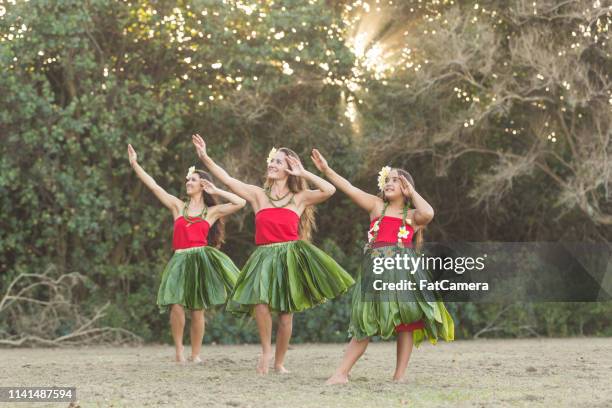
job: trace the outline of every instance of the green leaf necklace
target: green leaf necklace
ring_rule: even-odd
[[[200,214],[194,217],[189,216],[188,213],[188,208],[191,200],[187,201],[189,202],[186,202],[183,208],[182,214],[183,218],[187,221],[188,225],[186,226],[189,226],[195,223],[204,221],[205,216],[206,217],[208,209],[208,206],[205,204]]]
[[[281,197],[273,198],[271,193],[271,189],[272,188],[268,187],[264,189],[264,191],[270,204],[275,208],[283,208],[289,206],[290,204],[295,203],[294,198],[295,194],[292,194],[292,195],[289,201],[283,205],[278,205],[274,202],[276,201],[280,201],[286,198],[291,192],[292,191],[289,191],[284,195]]]

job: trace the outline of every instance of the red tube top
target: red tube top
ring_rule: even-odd
[[[258,211],[255,216],[255,244],[258,245],[299,240],[299,226],[300,218],[295,211],[285,208],[264,208]]]
[[[210,225],[207,220],[200,221],[190,224],[186,221],[184,217],[182,215],[174,221],[173,243],[173,249],[175,250],[208,245],[207,238],[210,227]],[[201,218],[195,218],[198,220]]]
[[[379,230],[375,244],[387,244],[389,243],[396,244],[398,239],[397,235],[402,224],[402,219],[397,217],[384,216],[379,225]],[[400,324],[395,327],[397,333],[407,331],[413,331],[419,329],[423,329],[426,327],[422,319],[411,323],[404,323]],[[407,223],[405,226],[408,234],[406,238],[402,238],[402,242],[405,247],[411,247],[413,246],[412,242],[415,232],[413,227]],[[370,226],[370,230],[378,218],[378,217],[371,221]]]
[[[397,217],[384,216],[379,225],[379,229],[375,244],[378,243],[388,243],[397,244],[398,240],[397,235],[402,224],[402,219]],[[414,229],[410,224],[406,223],[405,227],[408,234],[406,238],[402,238],[402,242],[405,247],[412,247],[412,243],[415,233]],[[370,230],[372,228],[379,217],[377,217],[370,222]],[[376,235],[374,231],[371,234]]]

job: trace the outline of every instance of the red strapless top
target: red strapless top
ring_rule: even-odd
[[[174,221],[173,243],[173,249],[175,250],[208,245],[207,238],[210,227],[210,225],[207,220],[200,221],[190,224],[186,221],[184,217],[182,215]]]
[[[379,225],[379,229],[376,241],[375,243],[384,244],[397,244],[397,235],[402,224],[402,219],[397,217],[384,216]],[[410,323],[402,323],[395,326],[396,332],[408,332],[420,329],[424,329],[425,325],[423,320],[418,320]],[[412,243],[415,231],[413,227],[407,223],[405,226],[408,233],[407,238],[402,238],[402,242],[405,247],[413,247]],[[371,221],[370,228],[371,229],[379,216]]]
[[[397,234],[402,225],[402,219],[397,217],[384,216],[380,223],[378,233],[375,244],[378,243],[388,243],[397,244],[398,240]],[[415,232],[413,227],[409,224],[407,222],[405,226],[408,233],[407,238],[402,238],[402,242],[405,247],[412,247],[412,243]],[[370,222],[370,231],[373,226],[379,217],[377,217]],[[375,235],[377,233],[371,232]]]
[[[294,241],[299,239],[299,226],[300,218],[295,211],[285,208],[265,208],[258,211],[255,216],[255,244],[260,245],[279,242]]]

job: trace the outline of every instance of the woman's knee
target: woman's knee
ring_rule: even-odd
[[[178,304],[172,304],[171,307],[171,313],[178,313],[183,314],[184,312],[184,308],[182,305]]]
[[[279,326],[285,327],[289,327],[292,326],[293,314],[289,313],[281,313],[279,317]]]
[[[191,316],[192,320],[204,320],[204,311],[203,309],[200,309],[196,310],[192,310],[191,312]]]
[[[354,337],[353,336],[352,341],[361,346],[366,345],[369,343],[371,338],[370,337],[366,337],[361,339],[356,339],[358,338]]]
[[[266,304],[257,304],[253,306],[255,313],[269,313],[269,306]]]

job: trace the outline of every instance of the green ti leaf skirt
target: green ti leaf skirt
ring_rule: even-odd
[[[312,244],[302,240],[292,241],[261,245],[251,254],[241,271],[226,309],[237,314],[251,312],[255,304],[267,304],[271,311],[292,313],[303,311],[346,292],[356,281],[330,256]]]
[[[161,282],[158,292],[157,301],[161,313],[166,312],[171,304],[179,304],[190,310],[206,309],[216,306],[225,304],[234,286],[239,270],[228,256],[216,248],[208,246],[202,246],[176,251],[162,273]]]
[[[413,337],[414,345],[418,347],[426,337],[433,345],[440,339],[447,341],[454,341],[454,322],[438,293],[426,290],[419,290],[419,280],[424,279],[431,281],[431,274],[426,270],[420,267],[413,274],[405,269],[388,269],[375,277],[363,278],[363,271],[359,276],[352,292],[351,315],[349,327],[349,336],[360,340],[367,337],[376,336],[387,339],[396,334],[396,326],[415,322],[422,320],[425,327],[413,330]],[[390,291],[380,292],[379,298],[370,291],[366,296],[362,290],[362,285],[370,285],[373,279],[381,279],[385,282],[398,282],[403,279],[415,282],[417,289],[406,291]],[[411,256],[419,256],[412,247],[393,248],[394,251]],[[379,254],[384,253],[385,249],[378,249]]]

